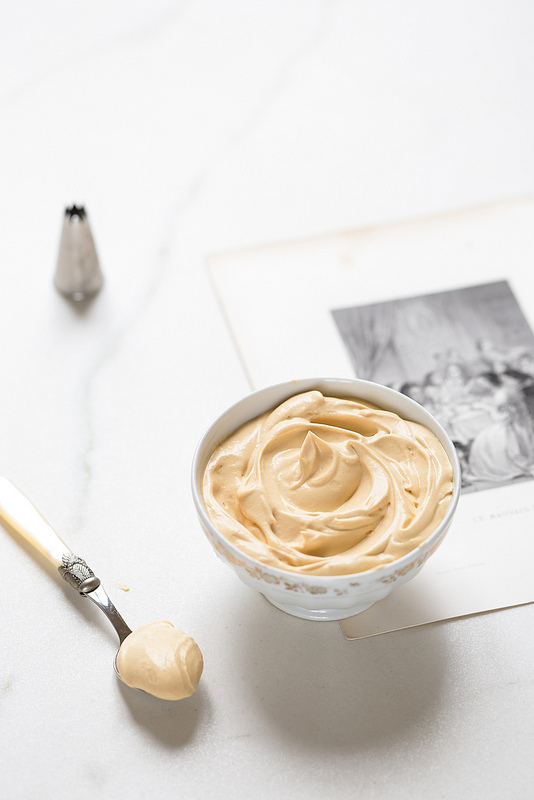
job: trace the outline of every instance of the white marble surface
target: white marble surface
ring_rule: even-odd
[[[340,796],[388,799],[533,798],[533,606],[528,606],[349,644],[336,623],[309,623],[286,616],[241,584],[213,555],[197,524],[189,490],[190,463],[196,442],[212,418],[249,388],[204,268],[205,256],[221,250],[371,225],[534,192],[534,6],[526,0],[363,1],[113,0],[74,4],[59,0],[7,0],[0,5],[0,83],[2,175],[0,190],[1,360],[0,471],[21,487],[73,548],[89,561],[131,625],[166,617],[193,634],[204,650],[206,669],[198,693],[183,703],[165,704],[122,688],[111,671],[116,637],[105,619],[8,533],[0,528],[0,754],[3,798],[11,799],[79,794],[105,798],[319,798]],[[52,287],[63,209],[74,202],[86,205],[107,283],[99,298],[84,310],[72,308]]]

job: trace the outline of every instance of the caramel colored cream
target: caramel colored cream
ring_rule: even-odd
[[[117,669],[123,681],[131,687],[141,689],[159,698],[170,700],[179,700],[191,696],[198,685],[203,670],[203,658],[197,642],[167,621],[154,621],[141,626],[132,632],[122,643],[117,656]]]
[[[386,565],[417,547],[436,529],[446,513],[452,494],[452,466],[437,437],[425,427],[359,400],[326,397],[316,390],[294,396],[272,410],[239,428],[214,450],[204,474],[203,493],[207,511],[217,529],[242,551],[267,565],[303,574],[334,575],[357,573]]]

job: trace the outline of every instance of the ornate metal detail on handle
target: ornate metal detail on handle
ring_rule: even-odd
[[[62,556],[63,564],[58,569],[62,577],[74,588],[81,594],[93,591],[100,585],[100,581],[91,569],[83,559],[71,553],[67,553]]]
[[[117,632],[121,643],[130,634],[131,630],[119,613],[104,589],[99,579],[83,559],[71,553],[67,553],[62,556],[63,564],[57,568],[63,578],[82,595],[89,599],[102,610]]]

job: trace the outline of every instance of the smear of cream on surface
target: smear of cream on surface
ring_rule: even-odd
[[[317,390],[292,397],[275,409],[243,425],[216,448],[206,467],[203,483],[203,495],[208,514],[219,531],[245,553],[270,566],[305,574],[330,575],[358,573],[388,564],[419,546],[437,527],[446,513],[452,494],[452,466],[438,438],[425,427],[360,400],[325,397]]]

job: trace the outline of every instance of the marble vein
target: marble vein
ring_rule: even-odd
[[[103,350],[88,372],[84,382],[82,416],[81,423],[86,444],[81,463],[83,476],[81,496],[77,504],[78,512],[77,524],[79,529],[83,529],[86,523],[93,477],[92,472],[93,455],[97,446],[93,416],[93,402],[96,383],[103,368],[117,356],[129,334],[149,311],[158,293],[172,262],[171,257],[173,245],[183,218],[209,183],[210,177],[220,164],[251,136],[268,114],[289,83],[302,60],[310,56],[327,38],[337,0],[325,0],[317,20],[308,35],[304,37],[273,71],[272,79],[241,126],[223,142],[218,150],[197,173],[174,203],[150,278],[125,323]]]

